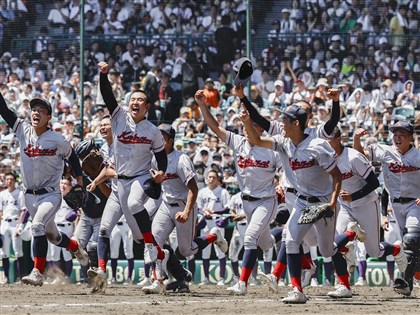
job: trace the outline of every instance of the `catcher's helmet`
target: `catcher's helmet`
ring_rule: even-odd
[[[95,144],[93,140],[84,140],[77,145],[76,150],[76,154],[82,161],[91,151],[91,150],[96,148]]]

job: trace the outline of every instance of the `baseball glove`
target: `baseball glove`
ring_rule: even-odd
[[[144,192],[151,198],[154,199],[159,199],[162,191],[161,184],[158,184],[153,181],[151,177],[144,182],[143,187]]]
[[[309,224],[314,223],[321,219],[322,218],[328,218],[333,217],[334,213],[333,209],[330,208],[328,204],[317,204],[319,205],[314,205],[308,206],[302,209],[302,213],[298,220],[298,224]]]
[[[63,198],[71,209],[77,209],[82,207],[85,195],[85,191],[83,187],[80,185],[76,184],[71,190],[70,192],[66,194]]]
[[[94,149],[83,159],[82,166],[83,171],[91,178],[93,179],[97,177],[102,169],[104,165],[103,164],[103,158],[100,152],[96,149]]]

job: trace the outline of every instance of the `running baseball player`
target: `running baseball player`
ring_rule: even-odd
[[[23,273],[23,257],[22,240],[19,235],[19,227],[23,219],[25,212],[24,195],[22,191],[16,188],[16,174],[11,173],[6,175],[5,176],[5,182],[7,189],[0,192],[0,233],[3,237],[3,248],[0,249],[0,255],[2,259],[4,275],[4,279],[1,284],[10,283],[9,277],[10,263],[9,259],[10,253],[10,246],[11,244],[17,261],[17,281],[19,281]]]
[[[59,277],[53,280],[51,284],[61,284],[62,282],[67,283],[70,281],[71,274],[73,269],[73,265],[72,256],[70,252],[64,248],[54,245],[50,243],[50,253],[51,257],[50,264],[48,268],[59,268],[63,265],[64,280]],[[66,201],[63,198],[60,208],[57,212],[54,221],[56,223],[57,227],[60,232],[66,234],[70,238],[72,237],[74,228],[74,222],[77,217],[77,213],[67,205]],[[72,184],[71,179],[67,178],[63,178],[60,182],[60,190],[63,197],[72,190]],[[63,258],[64,264],[61,264],[61,255]]]
[[[117,197],[120,205],[130,227],[136,223],[139,228],[145,243],[145,263],[156,261],[157,266],[158,278],[163,279],[166,275],[166,263],[169,257],[169,253],[157,246],[152,234],[150,217],[144,206],[149,196],[157,200],[160,196],[160,184],[162,183],[167,166],[167,158],[164,146],[164,139],[159,129],[147,120],[146,116],[151,106],[149,96],[143,90],[136,90],[131,93],[129,104],[129,112],[127,112],[117,103],[107,76],[109,65],[105,62],[100,62],[98,66],[100,71],[100,91],[112,118],[111,122],[113,134],[113,145],[115,152],[115,170],[117,174]],[[151,176],[151,164],[153,153],[159,169]],[[134,239],[140,237],[135,235],[136,231],[132,230]],[[133,217],[135,222],[130,222]]]
[[[363,150],[360,139],[367,132],[362,129],[357,130],[354,139],[354,148],[360,152],[364,152],[371,161],[381,161],[383,168],[384,180],[384,184],[390,196],[395,217],[400,229],[401,234],[403,238],[404,249],[408,260],[408,265],[404,274],[404,278],[399,278],[395,279],[394,288],[396,292],[408,296],[410,295],[413,288],[413,277],[420,264],[420,199],[419,195],[420,189],[420,150],[415,148],[412,144],[414,132],[414,127],[409,123],[400,121],[389,128],[393,135],[393,145],[370,144],[366,153]],[[382,216],[382,224],[389,224],[388,216]]]
[[[244,239],[244,251],[242,263],[242,268],[239,281],[233,286],[226,289],[234,294],[243,295],[247,294],[247,284],[257,259],[257,245],[263,250],[271,248],[278,240],[273,238],[270,232],[270,223],[276,215],[277,207],[277,198],[274,183],[275,174],[277,169],[281,168],[280,156],[276,152],[255,146],[252,146],[244,136],[237,135],[230,132],[221,127],[205,105],[205,95],[201,89],[195,93],[195,98],[199,106],[205,121],[209,128],[224,142],[233,150],[237,175],[238,184],[242,194],[243,207],[248,223]],[[260,127],[258,132],[262,133],[263,131]]]
[[[62,199],[59,189],[59,185],[64,168],[64,159],[68,160],[77,179],[78,184],[82,182],[80,164],[69,143],[59,134],[47,128],[51,118],[52,110],[50,103],[40,98],[35,98],[30,101],[31,113],[31,124],[17,118],[16,114],[7,107],[4,97],[0,96],[0,114],[11,128],[19,140],[21,156],[21,167],[25,198],[25,204],[33,219],[32,223],[34,267],[30,274],[22,278],[23,283],[39,286],[43,285],[43,276],[48,246],[47,238],[52,243],[61,247],[65,247],[73,252],[82,265],[88,265],[88,256],[76,239],[71,239],[64,234],[59,232],[54,222],[54,216],[60,206]]]
[[[314,138],[328,139],[336,126],[340,118],[339,93],[338,89],[330,89],[327,94],[332,100],[331,118],[325,124],[321,124],[314,128],[308,128],[308,122],[313,116],[310,104],[305,101],[299,101],[295,104],[304,108],[307,114],[307,120],[305,123],[305,133]],[[237,93],[253,121],[262,128],[270,135],[283,134],[283,129],[282,122],[278,121],[270,121],[259,114],[257,110],[250,102],[244,93],[242,83],[235,87]],[[302,285],[307,287],[312,276],[316,269],[316,265],[312,261],[310,254],[310,246],[317,246],[317,241],[315,229],[311,228],[304,237],[303,250],[305,254],[303,255]],[[263,281],[268,280],[270,284],[275,279],[278,281],[287,268],[286,249],[285,242],[288,225],[286,224],[283,232],[283,236],[275,267],[272,273],[273,277],[268,278],[261,274]],[[291,213],[297,197],[296,183],[291,183],[289,177],[283,175],[283,186],[286,206],[290,213]],[[274,289],[274,285],[269,287]]]
[[[329,143],[335,151],[337,155],[337,165],[342,175],[342,189],[339,196],[340,206],[340,210],[337,219],[336,229],[338,234],[344,233],[346,229],[352,231],[357,223],[365,233],[363,241],[369,256],[378,258],[384,256],[393,255],[401,273],[404,272],[407,266],[407,259],[403,250],[401,241],[397,241],[394,245],[386,242],[380,242],[380,233],[379,200],[376,190],[379,186],[379,182],[370,163],[363,154],[351,148],[344,147],[341,141],[341,133],[340,129],[336,128],[333,133]],[[336,291],[327,294],[333,297],[352,297],[350,287],[341,284],[336,287]],[[354,256],[351,262],[354,266]]]
[[[195,254],[199,249],[203,250],[213,243],[217,245],[220,250],[223,254],[228,250],[228,245],[221,232],[217,227],[213,227],[209,232],[200,237],[194,238],[195,224],[198,210],[196,204],[198,193],[198,188],[196,182],[196,175],[193,164],[189,157],[185,154],[179,151],[174,150],[175,129],[170,124],[162,124],[157,128],[161,131],[165,141],[165,148],[169,162],[162,185],[162,203],[155,216],[152,223],[152,232],[158,245],[162,247],[166,244],[171,232],[176,229],[178,248],[181,254],[185,257]],[[180,277],[176,274],[172,274],[176,279],[178,283],[171,284],[170,288],[182,292],[189,292],[188,281]],[[158,293],[162,291],[163,283],[157,279],[149,286],[143,287],[143,292],[150,293]],[[217,210],[216,205],[212,209]]]

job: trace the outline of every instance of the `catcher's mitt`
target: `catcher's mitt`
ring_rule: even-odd
[[[330,208],[328,204],[319,204],[317,205],[313,205],[307,206],[302,209],[302,213],[298,220],[298,224],[309,224],[314,223],[321,219],[322,218],[329,218],[333,216],[334,214],[334,210]]]
[[[81,208],[82,207],[85,195],[85,191],[83,187],[80,185],[76,184],[71,190],[70,192],[66,194],[63,198],[66,202],[70,208],[75,209]]]
[[[76,150],[76,154],[82,162],[82,168],[86,175],[87,175],[92,179],[96,178],[99,174],[103,166],[103,158],[99,150],[97,149],[93,140],[84,140],[77,145]]]

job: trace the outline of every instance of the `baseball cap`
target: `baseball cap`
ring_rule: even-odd
[[[272,25],[280,25],[280,20],[279,19],[275,19],[272,21]]]
[[[274,82],[274,86],[279,86],[284,87],[284,84],[282,80],[277,80]]]
[[[180,114],[189,113],[189,108],[187,107],[181,107],[180,112]]]
[[[238,59],[233,66],[233,70],[235,71],[236,75],[234,81],[235,86],[240,84],[238,83],[242,83],[244,87],[245,86],[253,73],[253,68],[252,63],[249,58],[244,57],[239,59]]]
[[[334,35],[333,37],[332,35],[331,41],[341,41],[341,39],[340,35]]]
[[[398,129],[403,129],[407,131],[411,134],[414,134],[414,129],[413,125],[407,122],[400,121],[390,127],[389,128],[390,131],[393,132]]]
[[[297,120],[299,121],[301,125],[305,125],[307,120],[307,114],[304,108],[301,107],[295,104],[293,104],[286,108],[286,110],[282,112],[282,115],[286,116],[293,119],[293,120]]]
[[[50,104],[47,100],[40,98],[33,98],[30,102],[30,108],[32,109],[34,106],[39,104],[40,105],[44,106],[47,110],[49,115],[53,114],[52,113],[52,108]]]
[[[174,142],[174,146],[182,146],[183,148],[184,144],[183,140],[179,139]]]
[[[174,139],[176,134],[175,129],[169,124],[163,123],[158,126],[158,129],[170,136],[170,137]]]

